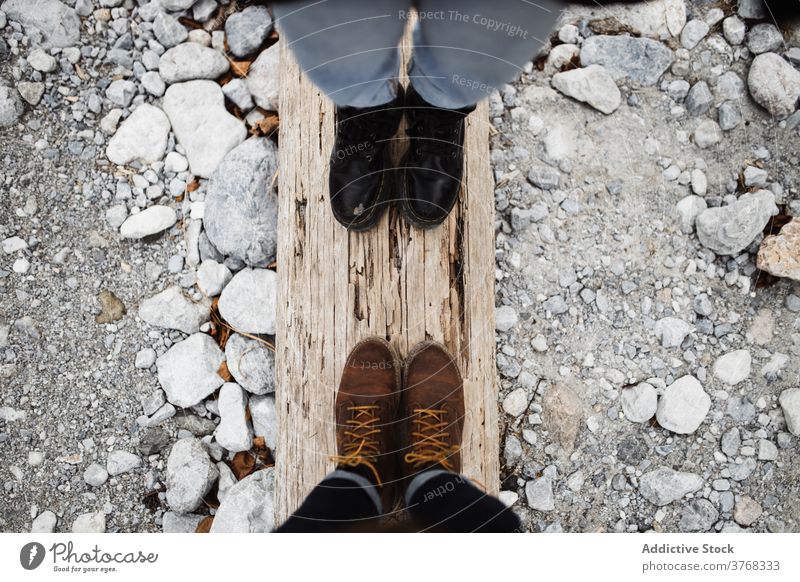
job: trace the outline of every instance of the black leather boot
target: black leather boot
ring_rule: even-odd
[[[389,204],[393,189],[388,147],[397,130],[402,115],[403,93],[401,85],[396,100],[387,104],[370,108],[336,107],[336,137],[330,160],[329,189],[331,205],[334,216],[341,224],[350,230],[359,231],[367,230],[376,224]]]
[[[412,87],[407,90],[405,110],[407,125],[406,132],[409,138],[409,148],[401,164],[400,208],[404,218],[413,225],[423,229],[435,227],[445,221],[457,200],[462,181],[464,161],[464,136],[465,118],[475,107],[454,110],[436,107],[423,100]]]

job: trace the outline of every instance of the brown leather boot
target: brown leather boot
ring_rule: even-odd
[[[463,382],[456,363],[443,345],[433,342],[423,342],[415,347],[406,359],[404,373],[404,388],[400,407],[402,467],[402,474],[407,480],[425,469],[436,468],[461,473],[461,457],[460,452],[465,412]]]
[[[367,478],[379,488],[385,513],[392,510],[396,476],[396,466],[394,454],[396,450],[396,440],[393,435],[400,397],[400,362],[389,343],[377,336],[362,341],[353,348],[349,355],[343,371],[335,403],[337,454],[332,458],[337,464],[337,468],[355,472]]]

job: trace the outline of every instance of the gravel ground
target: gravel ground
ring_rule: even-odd
[[[750,16],[753,2],[742,2],[743,22],[730,2],[658,0],[640,9],[568,10],[553,40],[553,48],[514,83],[491,95],[497,212],[497,344],[503,443],[503,499],[514,506],[529,531],[800,531],[800,396],[792,397],[800,376],[800,283],[759,270],[756,258],[765,228],[800,215],[797,99],[799,30],[782,30]],[[244,137],[275,108],[275,66],[268,26],[247,30],[248,17],[228,29],[229,45],[255,62],[249,79],[233,79],[225,86],[230,115],[215,80],[227,72],[218,17],[234,10],[210,1],[167,0],[168,11],[134,0],[42,0],[63,26],[31,18],[18,0],[6,0],[0,13],[0,242],[0,452],[0,531],[194,531],[210,489],[221,504],[214,527],[221,531],[262,531],[273,526],[240,510],[271,503],[272,471],[258,471],[236,484],[229,462],[257,436],[274,439],[272,358],[258,341],[274,333],[274,311],[251,308],[269,304],[274,290],[275,205],[270,186],[277,156],[271,140]],[[249,337],[235,336],[223,355],[209,339],[208,300],[220,295],[220,314]],[[188,131],[201,118],[211,123],[215,140],[193,140]],[[791,274],[791,267],[765,256],[759,266],[772,273]],[[214,32],[188,31],[175,19],[183,14]],[[233,381],[223,385],[215,371],[226,354]],[[788,98],[773,80],[785,75]],[[654,40],[618,36],[633,31]],[[250,302],[254,289],[266,295]]]

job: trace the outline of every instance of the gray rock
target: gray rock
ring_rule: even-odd
[[[31,533],[53,533],[57,524],[57,517],[54,512],[47,510],[37,516],[32,522]]]
[[[106,468],[107,466],[108,475],[115,476],[128,472],[141,465],[141,459],[136,455],[127,451],[115,450],[108,453]]]
[[[232,486],[227,492],[217,511],[214,521],[211,528],[211,533],[263,533],[270,532],[275,527],[274,516],[274,469],[270,467],[251,474]]]
[[[27,58],[28,63],[34,70],[45,73],[50,73],[56,70],[57,62],[55,58],[41,49],[35,49],[30,52]]]
[[[280,51],[279,44],[276,43],[261,53],[257,59],[253,62],[248,72],[247,81],[247,86],[257,105],[266,110],[279,111],[279,81]]]
[[[748,80],[748,86],[753,99],[775,117],[781,119],[791,115],[797,108],[797,103],[800,96],[800,72],[778,54],[767,52],[756,57],[751,65]]]
[[[657,391],[652,385],[645,382],[642,382],[630,388],[626,388],[621,391],[620,400],[623,411],[627,419],[633,422],[639,423],[648,421],[656,414],[658,403]]]
[[[267,8],[263,6],[250,6],[241,11],[230,16],[225,23],[225,30],[229,48],[234,55],[241,58],[245,57],[261,47],[272,29],[272,20]]]
[[[139,160],[147,164],[160,161],[163,157],[166,151],[170,127],[169,120],[162,110],[149,104],[142,104],[124,121],[109,142],[106,152],[109,161],[119,165],[124,165],[134,161]]]
[[[777,460],[778,456],[778,449],[776,444],[766,439],[760,439],[758,445],[758,460],[771,461]]]
[[[277,276],[275,272],[267,269],[255,269],[245,268],[234,276],[230,283],[226,286],[222,293],[218,304],[221,316],[237,331],[254,334],[275,334],[277,282]]]
[[[701,122],[697,127],[693,135],[694,141],[697,146],[702,149],[708,148],[717,144],[721,141],[723,136],[721,128],[717,122],[708,119]]]
[[[259,340],[247,338],[239,334],[232,334],[226,344],[225,351],[228,369],[238,383],[250,393],[260,395],[275,392],[275,360],[273,352]]]
[[[179,11],[186,10],[193,7],[198,0],[158,0],[163,8],[166,10],[176,12],[174,11]]]
[[[528,505],[532,510],[545,512],[552,511],[555,509],[555,501],[553,492],[551,479],[547,477],[541,477],[526,483],[525,492]]]
[[[27,34],[45,47],[68,47],[78,45],[80,38],[80,19],[74,9],[57,0],[37,0],[33,2],[29,0],[6,0],[2,5],[2,9],[9,19],[19,22],[25,29]]]
[[[687,22],[682,31],[680,38],[683,48],[690,50],[694,49],[699,43],[708,33],[710,29],[709,24],[700,19],[694,19]]]
[[[17,123],[17,122],[22,115],[24,110],[24,106],[18,95],[18,91],[4,85],[0,84],[0,127],[9,127]]]
[[[252,430],[246,418],[247,398],[246,392],[236,383],[224,383],[220,390],[217,403],[221,420],[214,434],[216,441],[228,451],[235,452],[245,451],[251,448],[253,435]]]
[[[558,187],[560,180],[560,175],[558,171],[545,166],[539,166],[530,169],[527,176],[528,180],[534,185],[545,190],[552,190]]]
[[[228,61],[222,54],[215,50],[196,43],[188,42],[176,46],[166,51],[161,57],[159,65],[159,73],[165,83],[170,84],[201,79],[215,79],[226,73],[230,66]]]
[[[584,67],[593,64],[603,65],[615,80],[626,78],[632,81],[646,86],[655,84],[672,63],[674,59],[673,51],[660,42],[650,39],[625,36],[617,36],[597,35],[585,39],[580,53],[581,63]]]
[[[177,513],[170,511],[164,513],[162,520],[162,528],[164,533],[195,533],[198,525],[206,516],[194,514]]]
[[[738,106],[730,102],[726,102],[721,104],[718,110],[718,122],[722,131],[729,131],[739,126],[742,122],[743,118]]]
[[[529,398],[525,388],[518,388],[508,394],[504,399],[502,405],[503,410],[512,417],[518,417],[528,408]]]
[[[45,90],[45,84],[38,82],[30,82],[22,81],[16,84],[17,90],[24,101],[28,103],[29,105],[34,106],[38,105],[42,98]]]
[[[164,110],[169,118],[178,141],[185,149],[192,173],[198,176],[207,178],[211,176],[228,152],[245,140],[247,131],[243,123],[225,110],[225,98],[219,85],[211,81],[197,80],[170,86],[165,95],[163,104]]]
[[[779,400],[789,432],[796,436],[800,436],[800,388],[791,388],[783,391],[780,396]]]
[[[715,362],[713,368],[713,375],[726,384],[733,386],[743,381],[750,376],[752,356],[748,350],[737,350],[719,357]]]
[[[552,84],[555,89],[572,98],[585,103],[606,114],[612,114],[621,104],[621,94],[612,76],[600,65],[589,65],[588,67],[556,73],[552,78]]]
[[[155,18],[153,22],[153,32],[160,43],[166,48],[170,48],[180,44],[188,38],[188,31],[176,18],[164,12],[160,12]]]
[[[730,473],[730,478],[735,481],[740,482],[746,480],[753,472],[756,468],[756,461],[751,457],[747,457],[740,463],[730,462],[728,465],[728,469]]]
[[[163,96],[166,90],[166,84],[159,73],[156,71],[149,71],[143,75],[141,79],[142,87],[150,94],[156,97],[160,97]]]
[[[708,85],[704,80],[694,84],[689,91],[685,102],[685,106],[689,114],[696,117],[706,114],[709,110],[714,99]]]
[[[89,485],[94,487],[98,487],[104,484],[108,480],[109,474],[103,466],[97,463],[93,463],[87,467],[83,474],[84,481]]]
[[[720,255],[736,255],[748,246],[764,228],[771,217],[777,214],[778,210],[773,193],[767,190],[760,190],[742,195],[735,203],[722,207],[709,208],[698,216],[696,223],[698,238],[703,245]]]
[[[730,457],[735,457],[738,453],[741,446],[741,435],[740,430],[735,426],[723,433],[720,442],[720,447],[723,453]]]
[[[692,325],[679,318],[673,317],[665,317],[656,322],[654,329],[654,333],[661,342],[662,346],[666,348],[670,348],[679,347],[692,330]]]
[[[185,295],[179,286],[173,286],[143,301],[140,305],[138,313],[139,317],[147,323],[157,327],[179,330],[187,334],[192,334],[198,332],[201,325],[210,320],[210,302],[206,301],[196,303]]]
[[[198,287],[203,293],[209,297],[213,297],[219,295],[224,287],[232,277],[232,273],[225,265],[209,259],[203,261],[197,269],[197,283]]]
[[[758,520],[762,513],[762,508],[760,504],[752,498],[748,496],[741,496],[736,502],[733,516],[736,523],[743,527],[749,527]]]
[[[224,360],[224,355],[212,338],[207,334],[197,333],[182,341],[175,344],[157,360],[159,382],[164,390],[170,403],[183,408],[193,406],[200,402],[223,384],[223,379],[216,373]]]
[[[784,40],[783,36],[777,27],[771,23],[760,23],[755,25],[748,31],[746,39],[748,48],[753,54],[758,55],[763,53],[776,51],[784,44]]]
[[[706,499],[695,499],[690,501],[685,505],[680,517],[679,526],[681,531],[695,532],[708,531],[719,518],[719,513],[711,502]]]
[[[123,238],[132,239],[140,239],[160,233],[174,225],[177,221],[177,215],[174,209],[169,207],[156,205],[148,208],[127,218],[120,228],[120,233]]]
[[[737,11],[740,17],[747,19],[760,19],[768,17],[768,11],[763,0],[738,0],[738,9]]]
[[[542,307],[548,312],[554,315],[560,315],[568,311],[568,307],[564,298],[560,295],[554,295],[543,302]]]
[[[120,79],[112,82],[106,90],[106,97],[114,104],[124,108],[129,107],[133,99],[137,93],[137,89],[135,84],[128,80]]]
[[[137,450],[143,455],[147,456],[159,453],[170,445],[172,441],[171,435],[164,430],[158,427],[153,427],[145,431],[140,440]]]
[[[739,101],[743,99],[745,94],[745,83],[739,75],[732,71],[728,71],[720,76],[715,87],[715,97],[717,102],[732,101]]]
[[[275,398],[273,394],[261,396],[256,395],[250,397],[249,403],[249,407],[252,419],[254,434],[264,438],[266,446],[274,452],[276,447],[277,433],[277,414],[275,406]]]
[[[497,331],[506,332],[512,329],[516,324],[518,320],[518,316],[515,309],[513,307],[504,305],[495,309],[495,328]]]
[[[692,473],[676,471],[666,467],[660,467],[640,477],[639,483],[639,491],[646,500],[658,506],[665,506],[681,498],[690,493],[694,493],[702,488],[703,480],[701,476]]]
[[[105,533],[106,529],[106,517],[104,511],[100,511],[96,512],[85,513],[78,516],[74,521],[71,529],[72,533]]]
[[[229,152],[211,177],[208,188],[204,219],[204,227],[209,240],[221,253],[241,261],[250,266],[265,267],[275,259],[277,246],[277,193],[271,188],[277,167],[277,150],[273,143],[265,138],[251,138]]]
[[[728,43],[734,46],[742,44],[745,38],[746,29],[745,24],[741,19],[734,15],[726,18],[723,22],[723,33],[725,38]]]
[[[253,99],[247,87],[246,80],[239,78],[235,78],[222,87],[224,96],[240,109],[245,112],[252,110],[255,106]]]
[[[190,512],[196,509],[210,490],[218,476],[218,470],[209,457],[205,448],[199,440],[194,438],[187,438],[177,441],[173,446],[168,457],[166,471],[166,500],[171,509],[180,513]]]
[[[678,379],[666,388],[659,402],[656,417],[662,427],[678,434],[691,434],[703,423],[710,409],[711,400],[698,380],[689,374]]]

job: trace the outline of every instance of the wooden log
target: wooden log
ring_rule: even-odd
[[[499,489],[499,448],[494,330],[494,207],[493,182],[489,160],[489,121],[485,101],[467,118],[465,172],[460,200],[445,225],[427,232],[409,227],[392,208],[373,231],[349,234],[331,215],[328,197],[328,161],[334,138],[334,107],[304,76],[284,44],[281,51],[279,216],[278,272],[279,276],[276,368],[278,432],[276,460],[276,524],[281,522],[300,505],[307,494],[333,467],[329,457],[335,453],[334,399],[341,372],[350,349],[363,338],[374,334],[391,340],[403,358],[417,342],[431,339],[444,343],[457,359],[464,378],[466,417],[462,451],[464,473],[495,495]],[[406,34],[402,48],[407,61],[410,36]]]

